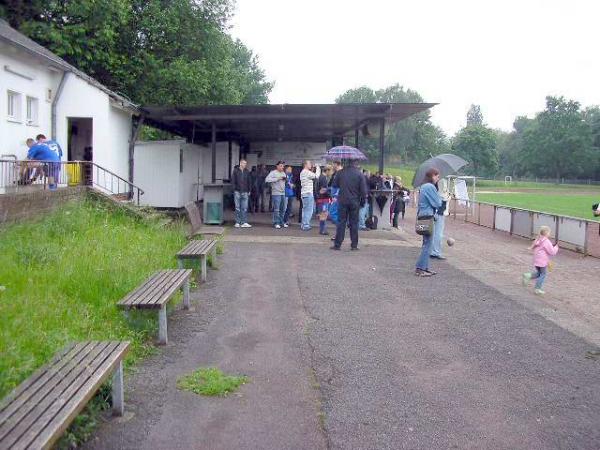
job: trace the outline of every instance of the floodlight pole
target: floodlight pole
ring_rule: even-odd
[[[379,166],[379,172],[383,174],[384,170],[384,155],[385,133],[385,118],[382,118],[380,124],[380,128],[379,145],[380,149]]]

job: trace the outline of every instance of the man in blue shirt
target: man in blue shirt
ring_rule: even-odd
[[[63,155],[63,153],[62,149],[59,144],[55,141],[51,139],[47,139],[45,135],[39,133],[36,137],[37,142],[41,144],[45,144],[51,148],[59,157],[59,160],[61,160]]]
[[[46,173],[48,178],[49,190],[56,190],[57,186],[56,182],[59,176],[60,170],[60,166],[59,161],[61,160],[60,155],[62,151],[59,152],[51,147],[45,142],[40,142],[39,136],[42,136],[45,141],[45,137],[43,135],[38,135],[38,143],[32,146],[27,153],[27,158],[31,160],[43,161],[47,161]],[[56,144],[59,149],[61,148]]]

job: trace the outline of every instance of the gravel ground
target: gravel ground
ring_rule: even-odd
[[[600,438],[600,360],[585,358],[587,351],[599,349],[448,263],[435,264],[440,273],[432,279],[418,279],[412,274],[417,248],[366,246],[359,252],[331,252],[327,242],[289,245],[229,242],[220,261],[221,270],[210,272],[209,283],[194,294],[198,306],[191,312],[178,311],[169,319],[170,344],[126,378],[127,416],[104,424],[88,448],[308,449],[461,448],[562,448],[597,449]],[[175,389],[176,378],[202,365],[249,375],[252,381],[227,398],[208,399]]]

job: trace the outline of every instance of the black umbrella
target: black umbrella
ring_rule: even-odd
[[[428,170],[435,167],[440,173],[441,178],[454,174],[463,167],[469,163],[458,156],[451,154],[442,154],[431,158],[422,163],[416,171],[412,183],[413,187],[417,188],[426,182],[425,175]]]

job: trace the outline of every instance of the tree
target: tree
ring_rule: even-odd
[[[469,166],[465,169],[467,173],[478,176],[494,176],[498,169],[498,154],[496,148],[496,144],[497,136],[495,131],[482,125],[471,125],[464,128],[457,133],[453,140],[452,147],[453,152],[462,157],[469,162]]]
[[[559,97],[548,96],[546,100],[546,109],[537,114],[531,126],[527,128],[523,134],[523,162],[528,171],[540,176],[550,176],[559,179],[563,177],[578,177],[590,172],[590,165],[594,165],[595,157],[592,134],[592,127],[583,118],[578,102]]]
[[[467,126],[484,126],[483,115],[479,105],[472,104],[469,109],[467,113]]]
[[[8,19],[11,25],[112,89],[125,94],[137,103],[183,105],[222,103],[228,104],[247,103],[266,103],[273,85],[266,80],[257,58],[241,41],[233,39],[226,33],[233,9],[233,0],[80,0],[76,1],[6,0],[0,10],[0,14]]]
[[[429,111],[424,111],[394,124],[387,124],[386,137],[386,154],[389,159],[395,159],[407,163],[421,162],[432,154],[437,154],[446,152],[448,148],[448,142],[442,130],[431,123]],[[397,84],[378,90],[365,86],[347,91],[336,98],[336,103],[375,103],[379,102],[416,103],[423,102],[423,98],[417,92]],[[359,147],[375,158],[379,152],[379,139],[375,136],[359,136]]]

